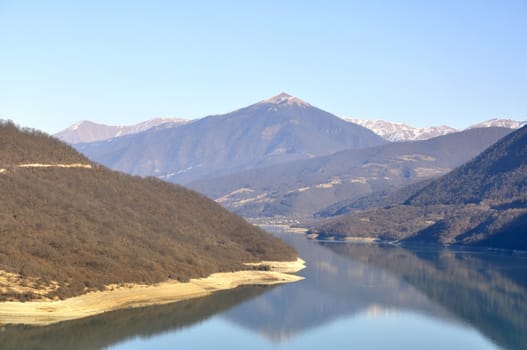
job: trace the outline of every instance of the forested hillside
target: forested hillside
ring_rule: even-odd
[[[241,270],[244,262],[266,260],[295,260],[296,254],[292,249],[273,236],[251,225],[207,198],[192,191],[153,178],[145,179],[111,171],[101,166],[90,168],[18,168],[10,170],[12,163],[88,162],[88,160],[63,143],[35,131],[19,130],[12,124],[3,124],[0,128],[0,153],[8,170],[0,174],[0,286],[2,300],[21,300],[39,297],[32,290],[47,288],[44,297],[66,297],[83,293],[89,290],[103,289],[107,284],[137,282],[153,283],[171,279],[185,280],[208,275],[212,272]]]
[[[14,122],[0,120],[0,168],[10,167],[23,163],[45,163],[49,164],[58,163],[89,163],[90,161],[84,156],[77,152],[70,146],[64,143],[59,142],[51,136],[40,131],[26,128],[21,130]]]

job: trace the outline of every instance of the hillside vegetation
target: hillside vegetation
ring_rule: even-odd
[[[0,168],[8,168],[23,163],[46,163],[50,164],[59,163],[91,163],[86,157],[77,152],[70,146],[64,143],[57,142],[55,138],[38,130],[26,128],[20,129],[16,124],[11,121],[4,121],[0,120]]]
[[[363,236],[390,239],[432,242],[447,244],[463,244],[515,249],[527,249],[527,236],[524,231],[527,226],[527,127],[523,127],[500,140],[471,161],[457,168],[448,174],[423,186],[417,188],[397,204],[389,201],[385,202],[377,208],[353,213],[332,219],[311,231],[318,233],[320,237],[335,236],[341,237],[352,236]]]
[[[0,287],[2,300],[23,300],[37,297],[31,288],[48,287],[45,297],[66,297],[81,294],[89,290],[103,289],[105,285],[118,283],[154,283],[170,279],[186,280],[218,272],[244,269],[242,263],[264,260],[293,260],[297,253],[278,239],[225,210],[221,206],[190,190],[154,179],[134,177],[96,166],[92,169],[32,168],[19,168],[0,174],[0,271],[8,271],[11,283]],[[64,144],[38,132],[17,129],[14,125],[5,123],[0,126],[2,160],[6,169],[18,163],[83,162],[89,161]],[[15,283],[21,288],[11,288]]]

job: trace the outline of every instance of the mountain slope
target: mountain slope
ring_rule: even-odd
[[[339,150],[379,145],[387,142],[369,130],[354,124],[346,122],[299,99],[286,94],[281,94],[272,98],[224,115],[210,116],[177,128],[163,129],[155,129],[106,141],[87,144],[75,145],[79,150],[90,158],[117,170],[140,175],[151,175],[174,182],[183,183],[213,176],[217,176],[256,167],[333,153]]]
[[[173,127],[182,125],[188,122],[188,120],[176,118],[156,118],[135,125],[123,126],[115,126],[95,123],[90,121],[84,121],[77,123],[54,135],[54,136],[63,141],[72,144],[106,140],[112,138],[140,132],[156,127]]]
[[[277,239],[225,210],[219,205],[192,191],[154,179],[146,179],[124,175],[93,164],[68,146],[44,134],[19,130],[11,124],[1,124],[0,129],[0,140],[9,140],[9,144],[0,144],[0,154],[9,156],[14,149],[18,153],[8,157],[0,176],[0,190],[3,196],[0,204],[0,279],[1,299],[63,298],[103,288],[109,284],[132,283],[153,283],[171,279],[186,280],[216,272],[244,269],[243,262],[266,260],[292,260],[296,255],[292,249]],[[85,167],[62,168],[58,165],[72,162],[87,163]],[[44,168],[36,163],[50,165]]]
[[[246,217],[298,216],[311,218],[314,213],[334,203],[345,200],[353,200],[373,192],[401,186],[419,180],[441,175],[469,160],[512,130],[501,128],[485,128],[468,130],[423,141],[392,143],[376,147],[343,151],[331,155],[251,170],[221,177],[199,181],[188,184],[192,188],[216,200],[235,212]]]
[[[453,171],[427,186],[408,199],[405,203],[413,205],[456,204],[476,204],[486,200],[497,201],[505,201],[525,196],[527,192],[527,128],[524,127],[488,148],[472,161],[459,167]]]
[[[527,221],[527,126],[508,135],[487,149],[474,159],[413,193],[402,204],[348,215],[331,220],[315,230],[323,236],[331,235],[342,236],[363,236],[431,242],[446,244],[462,244],[488,246],[512,249],[527,249],[527,236],[525,232]]]

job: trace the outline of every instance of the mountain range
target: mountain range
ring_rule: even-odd
[[[0,190],[2,197],[0,204],[0,301],[64,298],[106,288],[109,284],[136,283],[151,284],[171,279],[185,281],[190,278],[206,276],[214,272],[242,270],[245,262],[267,260],[294,260],[297,254],[283,242],[226,210],[216,203],[193,191],[152,178],[146,179],[112,171],[92,162],[69,146],[43,133],[33,130],[22,130],[12,123],[2,122],[0,126]]]
[[[376,209],[356,212],[332,219],[311,231],[321,237],[328,236],[348,237],[353,236],[364,236],[392,240],[431,242],[443,244],[456,244],[486,246],[513,249],[527,249],[527,237],[524,233],[527,222],[527,125],[504,137],[472,160],[441,177],[411,191],[406,199],[395,205],[380,206]]]
[[[148,130],[152,128],[159,127],[165,128],[179,126],[188,123],[188,120],[177,118],[157,118],[133,125],[121,126],[115,126],[96,123],[89,121],[82,121],[71,126],[60,132],[55,134],[54,136],[63,141],[72,144],[99,141],[105,140],[130,134],[133,134]]]
[[[451,127],[443,125],[441,126],[432,126],[421,128],[417,128],[406,124],[380,120],[367,120],[355,118],[343,118],[346,120],[353,123],[366,127],[387,140],[392,142],[405,141],[425,140],[450,133],[462,131]],[[475,128],[494,127],[500,127],[512,129],[518,129],[527,123],[508,119],[499,119],[495,118],[469,126],[467,129]]]
[[[87,138],[91,133],[101,135],[109,128],[115,133],[129,134],[100,141],[74,144],[76,148],[92,159],[114,169],[143,176],[154,176],[167,181],[184,184],[216,200],[229,209],[246,217],[287,217],[304,218],[341,214],[378,203],[399,187],[442,175],[469,160],[522,123],[508,119],[493,119],[472,126],[461,131],[445,126],[418,129],[407,125],[382,121],[344,120],[319,109],[296,97],[281,92],[281,94],[227,114],[207,117],[190,122],[155,120],[124,129],[91,124],[86,122],[74,126],[59,135],[64,139],[67,135]],[[360,199],[374,192],[377,199]]]
[[[183,184],[199,179],[215,177],[257,167],[325,155],[347,149],[369,147],[388,143],[369,130],[353,123],[349,123],[329,113],[319,109],[295,97],[283,93],[241,109],[222,115],[209,116],[175,128],[155,128],[139,133],[92,143],[76,144],[75,147],[91,159],[111,168],[132,174],[154,176],[169,181]]]
[[[155,118],[144,122],[133,125],[121,126],[115,126],[91,122],[92,121],[81,121],[53,135],[68,144],[86,143],[105,140],[130,134],[139,133],[155,127],[166,127],[164,128],[179,126],[194,121],[178,118]],[[347,121],[365,127],[390,142],[409,141],[424,140],[450,133],[461,131],[461,130],[445,125],[439,126],[431,126],[419,128],[405,124],[383,120],[370,120],[355,118],[341,118]],[[527,124],[527,122],[522,122],[510,119],[504,119],[494,118],[469,126],[468,128],[500,127],[513,129],[517,129]]]
[[[245,217],[292,217],[311,220],[313,214],[337,202],[356,199],[373,192],[391,189],[422,180],[442,175],[476,156],[487,147],[513,130],[505,128],[471,129],[421,141],[391,143],[374,147],[342,151],[329,155],[250,170],[220,177],[192,182],[188,186],[214,199],[229,209]]]
[[[422,128],[417,128],[406,124],[380,120],[367,120],[355,118],[344,118],[348,121],[365,127],[371,130],[380,136],[391,142],[423,140],[458,131],[456,129],[445,125],[439,126],[434,126]]]

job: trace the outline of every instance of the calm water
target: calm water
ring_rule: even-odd
[[[296,248],[307,263],[307,268],[300,273],[307,278],[301,282],[275,287],[246,287],[196,300],[168,305],[119,311],[85,319],[44,327],[6,326],[0,329],[0,349],[217,349],[507,349],[527,349],[527,256],[479,251],[460,251],[439,249],[432,247],[403,247],[312,242],[297,234],[278,234]]]

